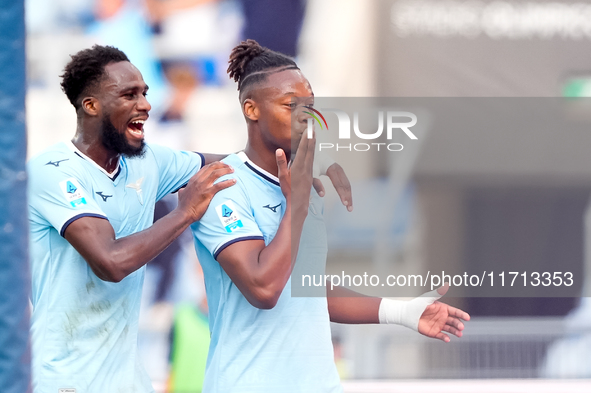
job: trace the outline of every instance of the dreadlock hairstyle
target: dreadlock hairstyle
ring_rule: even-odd
[[[264,47],[254,40],[250,39],[242,42],[232,50],[227,71],[231,79],[238,83],[238,90],[241,91],[248,86],[264,80],[269,75],[273,73],[289,69],[299,69],[297,65],[292,59],[287,56]]]
[[[125,61],[129,61],[128,57],[120,50],[111,46],[106,46],[94,45],[92,48],[83,50],[71,56],[71,61],[65,66],[64,73],[60,76],[62,79],[61,85],[62,89],[74,107],[78,110],[81,106],[80,99],[83,94],[87,94],[91,88],[95,88],[98,83],[105,76],[105,66],[111,63]]]

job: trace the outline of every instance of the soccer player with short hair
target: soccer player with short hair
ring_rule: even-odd
[[[464,326],[461,320],[470,319],[465,312],[436,301],[437,297],[414,299],[408,302],[369,297],[291,298],[290,277],[295,262],[325,265],[327,248],[325,229],[322,216],[323,206],[318,194],[311,189],[315,141],[305,136],[308,117],[294,98],[306,105],[313,105],[313,94],[310,84],[292,59],[263,47],[251,39],[235,47],[230,57],[229,75],[238,82],[239,98],[247,124],[248,142],[244,150],[222,160],[234,168],[234,173],[224,177],[236,179],[237,184],[216,194],[201,220],[192,225],[198,256],[203,268],[208,301],[211,338],[204,388],[208,392],[342,392],[333,357],[329,320],[344,323],[398,323],[412,328],[430,337],[450,341],[444,331],[460,336]],[[340,294],[354,295],[345,288],[337,288]],[[292,250],[292,244],[304,246]]]
[[[191,224],[200,218],[215,193],[234,184],[234,180],[213,182],[233,169],[220,162],[204,165],[218,157],[145,144],[143,127],[149,116],[150,106],[145,97],[148,89],[139,70],[132,65],[124,53],[113,47],[95,46],[73,55],[62,76],[62,87],[77,112],[77,130],[72,142],[55,144],[28,161],[30,240],[33,312],[31,321],[33,386],[36,393],[77,393],[154,392],[150,380],[141,365],[137,350],[138,319],[145,264],[161,252]],[[155,201],[185,186],[176,209],[152,225]]]

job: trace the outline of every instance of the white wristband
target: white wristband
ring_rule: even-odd
[[[334,159],[325,153],[321,152],[316,152],[313,167],[313,174],[315,178],[321,176],[326,175],[329,167],[336,162]]]
[[[415,331],[418,331],[419,320],[426,308],[442,296],[435,290],[433,290],[409,301],[384,298],[382,300],[379,307],[379,320],[380,324],[398,324],[409,328]]]

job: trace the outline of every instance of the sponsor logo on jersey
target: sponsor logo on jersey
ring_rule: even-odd
[[[279,205],[274,206],[270,206],[270,204],[263,206],[263,208],[266,208],[270,210],[274,213],[277,213],[277,208],[281,206],[281,203],[277,204]]]
[[[70,160],[68,159],[61,159],[63,160],[54,161],[50,161],[44,165],[52,165],[56,167],[59,167],[59,164],[62,162]]]
[[[103,202],[107,202],[107,199],[113,196],[111,195],[104,195],[102,191],[97,192],[95,193],[100,196],[103,200]]]

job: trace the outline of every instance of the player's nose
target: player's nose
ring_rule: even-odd
[[[299,112],[298,113],[298,120],[302,123],[306,123],[307,125],[308,119],[313,119],[310,112],[311,112],[310,109],[304,106],[305,107],[300,108]]]
[[[140,96],[137,106],[137,110],[149,112],[151,109],[151,105],[147,99],[147,97],[143,95]]]

